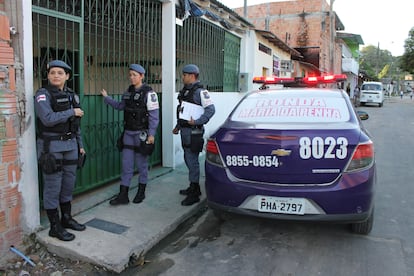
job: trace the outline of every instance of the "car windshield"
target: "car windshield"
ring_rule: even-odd
[[[381,86],[382,85],[376,84],[363,84],[361,91],[362,90],[367,90],[382,91]]]
[[[332,94],[325,92],[313,93],[308,91],[307,93],[294,94],[281,92],[271,93],[254,93],[245,98],[237,107],[234,111],[230,119],[237,122],[258,123],[317,123],[340,122],[345,122],[349,120],[350,116],[345,99],[337,94]]]

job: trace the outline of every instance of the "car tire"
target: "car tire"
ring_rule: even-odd
[[[352,223],[351,225],[351,229],[353,233],[366,235],[370,233],[372,229],[374,220],[374,209],[372,209],[372,211],[368,219],[362,222],[356,223]]]
[[[379,107],[382,107],[383,105],[383,103],[379,103]]]

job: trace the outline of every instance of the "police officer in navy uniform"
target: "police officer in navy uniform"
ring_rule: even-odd
[[[204,142],[203,136],[204,132],[204,125],[211,119],[215,112],[215,107],[209,93],[199,81],[199,68],[193,64],[188,64],[183,67],[182,72],[182,79],[185,87],[179,92],[178,98],[179,104],[177,107],[177,124],[173,130],[173,134],[181,133],[181,140],[184,153],[184,160],[189,172],[189,187],[186,189],[178,191],[181,195],[185,195],[186,197],[181,203],[182,205],[187,206],[199,202],[201,193],[199,183],[200,174],[199,153],[203,150]],[[198,118],[195,119],[191,117],[190,120],[181,119],[179,115],[183,102],[187,102],[193,104],[201,106],[204,110],[203,114]]]
[[[47,69],[48,85],[38,90],[35,96],[35,108],[37,119],[37,146],[39,162],[42,172],[44,184],[43,191],[43,204],[50,222],[50,227],[49,236],[58,238],[63,241],[70,241],[74,239],[75,235],[65,230],[67,228],[77,231],[83,231],[86,227],[72,218],[71,213],[71,207],[72,195],[76,180],[76,173],[79,156],[85,154],[80,128],[80,118],[85,114],[80,105],[79,96],[66,86],[66,81],[70,78],[71,66],[60,60],[53,60],[48,64]],[[61,219],[59,216],[58,207],[60,207],[61,213]]]
[[[148,158],[154,148],[155,136],[159,122],[159,106],[158,97],[155,91],[148,85],[142,82],[145,76],[145,70],[140,64],[131,64],[129,68],[129,77],[131,85],[123,94],[120,102],[116,101],[108,95],[106,90],[102,88],[101,93],[104,98],[104,102],[115,109],[124,111],[124,128],[122,144],[122,170],[120,192],[114,198],[109,201],[111,205],[129,204],[129,200],[128,193],[131,179],[134,172],[134,164],[136,163],[139,172],[137,193],[133,200],[133,203],[141,203],[145,198],[145,192],[148,179]]]

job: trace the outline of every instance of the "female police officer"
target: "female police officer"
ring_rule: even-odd
[[[132,203],[141,203],[145,197],[145,191],[148,178],[148,157],[152,152],[159,120],[159,104],[156,92],[149,86],[143,82],[145,70],[140,64],[131,64],[129,68],[129,77],[131,85],[123,94],[120,103],[107,95],[107,91],[103,88],[101,91],[105,103],[118,110],[124,110],[124,127],[122,151],[122,170],[120,190],[119,194],[109,201],[111,205],[129,204],[128,193],[131,179],[133,175],[135,161],[139,172],[139,183],[137,193]]]
[[[65,230],[66,227],[77,231],[83,231],[86,227],[72,218],[71,213],[71,208],[72,194],[76,179],[76,172],[79,154],[85,154],[81,137],[80,126],[80,118],[85,114],[80,107],[79,96],[65,85],[70,76],[71,67],[64,62],[59,60],[54,60],[49,63],[47,69],[49,85],[38,90],[35,97],[35,109],[37,117],[38,138],[37,143],[39,160],[39,164],[42,170],[44,184],[43,191],[43,204],[50,222],[50,227],[49,236],[57,238],[64,241],[70,241],[74,239],[75,235]],[[59,219],[58,207],[60,206],[62,217]]]

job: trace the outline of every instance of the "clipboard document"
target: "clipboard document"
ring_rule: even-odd
[[[192,117],[194,121],[195,120],[196,120],[201,117],[201,116],[204,112],[204,108],[202,106],[194,104],[189,102],[183,101],[180,106],[179,119],[187,120],[187,121],[191,120]]]

